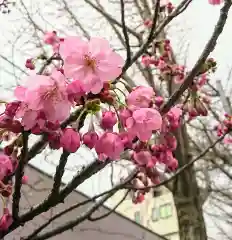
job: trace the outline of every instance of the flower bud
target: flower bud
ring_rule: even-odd
[[[94,148],[95,145],[99,138],[96,132],[88,132],[84,134],[82,138],[83,143],[89,148],[91,149]]]
[[[101,127],[104,129],[112,129],[113,127],[117,122],[117,120],[116,113],[111,111],[107,111],[102,113]]]
[[[80,136],[78,132],[71,128],[67,128],[63,130],[63,134],[60,139],[60,144],[64,149],[65,150],[72,153],[76,152],[80,146]]]

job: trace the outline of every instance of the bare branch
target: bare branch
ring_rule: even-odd
[[[230,0],[225,0],[224,6],[221,8],[221,12],[216,26],[212,35],[210,39],[206,45],[201,55],[189,74],[186,77],[184,82],[176,92],[172,95],[167,103],[163,106],[162,111],[162,112],[166,113],[170,108],[180,97],[183,93],[191,84],[194,78],[198,73],[200,68],[202,65],[206,60],[209,55],[214,49],[216,45],[218,39],[224,28],[228,15],[228,13],[231,7],[232,3]]]
[[[130,47],[129,36],[127,32],[125,18],[125,11],[124,0],[120,0],[121,6],[121,16],[122,28],[125,40],[125,41],[127,56],[125,64],[126,66],[131,60],[131,52]]]
[[[15,187],[13,197],[12,210],[14,219],[16,220],[18,219],[19,209],[19,204],[21,196],[22,177],[24,176],[24,169],[26,162],[28,151],[28,136],[29,136],[28,132],[23,132],[22,135],[22,146],[23,144],[22,152],[17,168],[15,174]]]

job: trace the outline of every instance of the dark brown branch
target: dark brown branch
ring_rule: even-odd
[[[74,21],[76,25],[80,28],[86,38],[89,39],[90,37],[90,35],[88,33],[81,24],[78,20],[74,13],[73,13],[68,5],[67,1],[66,0],[62,0],[62,1],[64,4],[64,9],[68,12],[70,16]]]
[[[19,210],[19,206],[21,195],[22,178],[24,175],[24,170],[26,162],[28,151],[28,141],[29,133],[27,132],[23,132],[22,135],[22,146],[23,144],[21,156],[15,173],[15,182],[13,198],[12,209],[12,214],[14,219],[18,219]]]
[[[169,110],[175,103],[180,97],[186,89],[190,86],[193,81],[195,76],[198,74],[199,70],[206,60],[211,52],[213,51],[216,45],[218,39],[224,28],[232,2],[229,0],[225,0],[224,6],[222,7],[220,12],[221,12],[216,26],[212,35],[210,39],[206,45],[201,55],[195,65],[185,79],[184,83],[183,83],[177,91],[172,95],[167,103],[163,106],[162,111],[164,113],[168,112]]]
[[[130,191],[131,190],[127,190],[122,199],[111,209],[106,213],[100,216],[96,217],[92,217],[92,216],[91,214],[88,218],[89,221],[97,221],[109,216],[111,214],[120,206],[127,197]]]
[[[143,45],[134,56],[129,63],[128,61],[127,61],[124,66],[122,72],[123,70],[123,73],[138,59],[147,49],[149,45],[150,45],[154,38],[153,37],[154,32],[156,28],[160,9],[160,0],[157,0],[156,2],[154,15],[153,16],[152,26],[150,30],[150,32],[144,44]]]
[[[153,23],[151,28],[150,33],[146,41],[132,58],[130,62],[130,63],[124,65],[122,73],[115,81],[115,82],[119,79],[120,79],[123,74],[128,70],[130,66],[134,64],[138,59],[140,57],[145,53],[148,47],[151,43],[163,30],[173,19],[186,9],[188,5],[193,1],[191,0],[183,0],[175,10],[171,14],[167,16],[161,24],[157,27],[156,31],[155,32],[156,25],[157,19],[158,21],[159,9],[159,0],[157,0],[155,10],[155,12],[153,16]]]
[[[99,198],[101,196],[105,196],[94,205],[85,213],[80,216],[75,220],[69,222],[51,231],[37,237],[33,238],[30,239],[31,240],[40,240],[47,239],[58,234],[73,228],[74,227],[84,221],[88,219],[102,204],[116,193],[119,189],[124,188],[122,187],[133,179],[137,172],[137,170],[135,170],[120,184],[109,190],[105,192],[98,195],[95,199]],[[25,239],[25,240],[29,240],[29,239]],[[66,211],[65,209],[64,213]]]
[[[84,170],[77,174],[71,182],[59,192],[55,198],[54,195],[50,194],[43,202],[36,206],[32,208],[32,209],[21,216],[20,216],[18,220],[13,222],[13,223],[6,232],[0,232],[0,237],[4,236],[8,233],[12,231],[22,224],[23,224],[31,220],[35,217],[42,213],[47,211],[58,204],[63,202],[66,197],[75,189],[87,179],[88,179],[96,173],[105,167],[110,161],[108,160],[104,161],[106,162],[101,162],[97,160],[96,160],[84,169]]]
[[[132,173],[127,179],[127,180],[117,185],[111,189],[97,195],[80,203],[75,204],[64,210],[55,215],[42,225],[37,229],[30,235],[26,238],[23,240],[30,240],[45,228],[52,222],[56,219],[62,216],[75,209],[79,208],[79,207],[96,200],[97,199],[110,193],[113,191],[116,191],[122,189],[124,185],[130,182],[134,177],[136,173],[137,172],[132,172]]]
[[[128,61],[129,63],[131,60],[131,51],[130,47],[129,36],[127,32],[125,18],[125,7],[124,0],[120,0],[121,8],[121,15],[122,29],[125,40],[126,50],[127,54],[126,63],[125,62],[126,66]]]
[[[89,4],[92,7],[104,17],[110,21],[114,24],[118,26],[118,27],[122,27],[121,23],[119,22],[115,19],[109,14],[104,11],[102,11],[102,9],[97,6],[90,1],[89,0],[85,0],[85,2]],[[127,31],[135,37],[140,40],[141,40],[141,38],[140,34],[136,33],[136,32],[128,27],[126,27]]]
[[[58,194],[59,194],[60,187],[62,183],[62,178],[65,171],[65,167],[68,159],[68,156],[71,154],[65,151],[63,151],[63,153],[61,155],[59,163],[57,167],[56,168],[56,172],[54,178],[53,189],[52,187],[51,195],[56,196]]]
[[[78,217],[74,220],[72,220],[60,226],[53,230],[40,235],[37,237],[32,238],[31,240],[44,240],[50,238],[66,231],[73,228],[87,219],[88,219],[89,216],[103,205],[105,201],[106,201],[115,194],[116,191],[113,191],[104,197],[91,207],[83,214]]]

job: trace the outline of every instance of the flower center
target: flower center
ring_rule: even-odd
[[[54,86],[52,87],[43,94],[42,98],[45,102],[46,100],[48,101],[52,101],[54,103],[58,102],[60,100],[60,96],[57,86]]]
[[[84,57],[85,61],[85,65],[89,67],[93,70],[95,69],[96,65],[96,59],[89,57],[91,56],[85,55]]]

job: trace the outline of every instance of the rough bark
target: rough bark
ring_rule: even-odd
[[[178,176],[172,186],[172,191],[176,208],[178,218],[179,228],[180,240],[206,240],[207,236],[202,207],[201,193],[196,180],[196,176],[193,167],[191,167]],[[179,162],[180,167],[188,163],[191,159],[189,152],[189,144],[187,132],[185,127],[182,127],[176,134],[179,144],[177,149],[175,153],[177,158]]]

